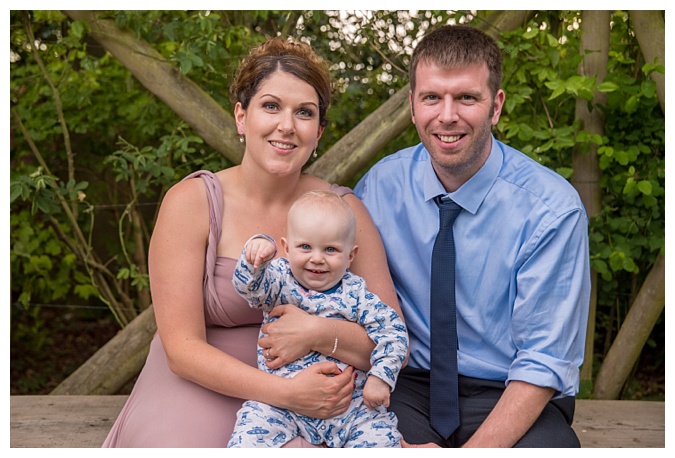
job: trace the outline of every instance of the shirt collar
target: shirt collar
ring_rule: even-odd
[[[433,168],[430,157],[426,164],[424,175],[424,200],[428,201],[439,195],[446,195],[470,213],[475,214],[495,181],[501,169],[504,159],[504,154],[500,143],[493,136],[490,154],[484,165],[480,168],[478,172],[465,183],[456,191],[452,193],[447,193],[437,176]]]

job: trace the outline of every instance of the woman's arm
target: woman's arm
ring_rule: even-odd
[[[210,350],[206,344],[206,337],[203,298],[203,286],[204,262],[209,230],[209,216],[208,203],[202,180],[193,179],[178,183],[169,190],[163,199],[150,243],[148,260],[151,290],[159,334],[167,355],[169,367],[172,371],[185,378],[192,379],[196,373],[192,364],[198,364]]]
[[[161,207],[150,245],[149,260],[150,280],[158,331],[166,353],[169,367],[176,374],[212,390],[226,395],[259,401],[300,412],[306,415],[322,418],[333,416],[347,408],[353,387],[350,371],[334,377],[325,376],[337,372],[337,366],[331,362],[303,372],[293,379],[286,379],[266,373],[248,365],[210,345],[206,340],[203,295],[204,262],[209,229],[209,213],[208,202],[202,181],[195,179],[178,183],[166,195]]]

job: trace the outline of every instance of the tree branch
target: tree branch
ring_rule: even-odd
[[[84,20],[89,24],[92,37],[125,66],[143,86],[160,99],[190,126],[208,144],[234,164],[240,163],[243,153],[244,147],[240,142],[233,116],[228,113],[205,92],[176,68],[165,60],[162,55],[146,42],[137,39],[133,33],[119,29],[112,20],[100,19],[96,11],[64,11],[72,20]]]
[[[75,173],[74,156],[70,139],[69,130],[65,121],[65,117],[63,113],[63,107],[59,91],[53,82],[36,48],[36,41],[30,23],[29,11],[23,11],[23,16],[25,28],[30,44],[31,52],[39,67],[45,79],[52,90],[54,98],[57,114],[64,139],[64,145],[66,150],[68,170],[68,176],[69,180],[75,180]],[[71,204],[71,211],[77,217],[77,208],[75,204]]]
[[[638,358],[654,326],[665,306],[665,259],[664,255],[659,255],[646,278],[621,327],[612,345],[605,358],[596,378],[593,394],[595,399],[618,399],[623,386]]]
[[[651,64],[656,63],[663,65],[665,69],[665,21],[662,11],[652,10],[641,10],[637,11],[630,11],[629,16],[642,53],[646,62]],[[656,83],[658,99],[662,110],[665,116],[665,76],[663,73],[653,72],[650,77]]]

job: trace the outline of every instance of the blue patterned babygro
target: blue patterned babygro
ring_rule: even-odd
[[[264,263],[256,270],[246,261],[244,249],[236,266],[233,278],[234,287],[253,307],[262,308],[264,315],[263,324],[270,322],[269,311],[278,304],[292,304],[313,315],[351,321],[362,325],[376,345],[371,355],[371,369],[367,374],[357,369],[356,387],[348,410],[342,415],[324,420],[309,417],[254,401],[245,402],[237,415],[237,420],[228,447],[279,447],[299,435],[314,445],[325,444],[330,447],[399,447],[401,438],[397,428],[397,417],[383,406],[370,410],[363,401],[362,392],[367,376],[377,376],[393,388],[407,352],[408,338],[405,325],[396,311],[379,300],[376,295],[367,291],[364,279],[347,271],[338,285],[329,291],[321,292],[305,289],[293,278],[287,259],[279,258]],[[289,378],[313,364],[325,361],[334,361],[343,371],[348,365],[315,351],[279,369],[271,369],[266,365],[262,349],[258,346],[258,367],[266,372]]]

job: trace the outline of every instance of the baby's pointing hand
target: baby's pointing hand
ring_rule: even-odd
[[[276,253],[276,248],[275,244],[264,238],[254,238],[247,243],[246,250],[246,258],[249,263],[253,265],[254,269],[259,268],[261,264],[273,258]]]

